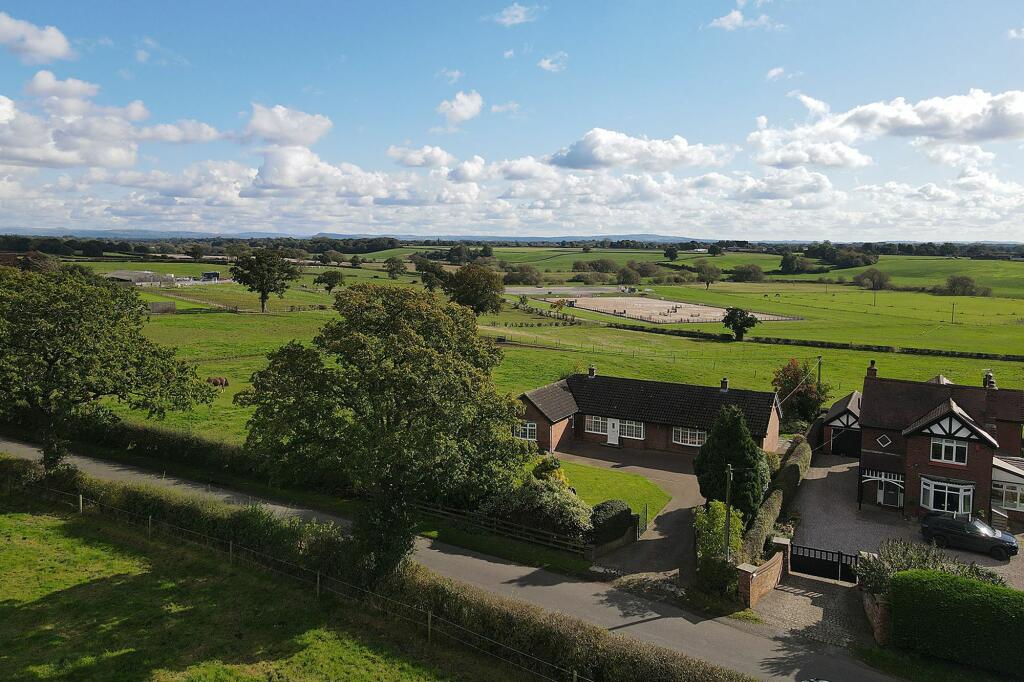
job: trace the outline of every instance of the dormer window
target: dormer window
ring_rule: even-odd
[[[931,438],[930,461],[951,464],[966,465],[967,461],[967,441],[939,438]]]

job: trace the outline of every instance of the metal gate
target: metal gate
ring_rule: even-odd
[[[858,562],[858,556],[841,552],[798,545],[791,545],[790,564],[792,571],[851,583],[857,583],[856,569]]]

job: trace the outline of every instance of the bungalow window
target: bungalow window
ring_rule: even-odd
[[[921,482],[921,507],[935,511],[942,511],[957,514],[971,514],[973,505],[973,496],[974,486],[969,484],[964,485],[939,482],[922,477]]]
[[[585,430],[588,433],[603,434],[608,434],[608,421],[606,417],[587,415],[585,418]]]
[[[640,440],[643,440],[645,436],[644,429],[644,423],[639,421],[625,420],[620,421],[620,435],[624,438]]]
[[[693,446],[700,447],[706,442],[707,436],[707,432],[702,430],[685,427],[673,427],[672,438],[673,443],[685,446]]]
[[[967,457],[967,445],[966,441],[938,438],[931,438],[931,450],[930,457],[931,461],[938,462],[966,465]]]
[[[536,422],[523,421],[518,424],[514,432],[515,437],[529,441],[537,441],[537,426]]]
[[[1024,510],[1024,486],[1000,482],[993,482],[992,487],[992,504],[1006,509],[1017,510]]]

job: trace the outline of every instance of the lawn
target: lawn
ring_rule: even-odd
[[[653,519],[670,500],[671,496],[655,484],[640,475],[594,467],[566,461],[561,461],[561,467],[568,479],[570,485],[576,489],[578,496],[591,506],[612,499],[620,499],[628,504],[634,513],[643,514],[646,505],[649,519]]]
[[[6,680],[336,680],[433,680],[522,679],[492,659],[436,641],[429,646],[420,629],[379,618],[365,606],[327,598],[317,603],[310,589],[258,570],[229,565],[223,558],[179,543],[148,542],[133,531],[101,519],[45,513],[37,504],[6,499],[0,507],[0,640],[0,667]]]

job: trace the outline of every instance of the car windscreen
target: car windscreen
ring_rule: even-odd
[[[993,537],[997,535],[996,531],[985,523],[979,520],[974,520],[969,525],[969,530],[975,534],[981,535],[987,537]]]

